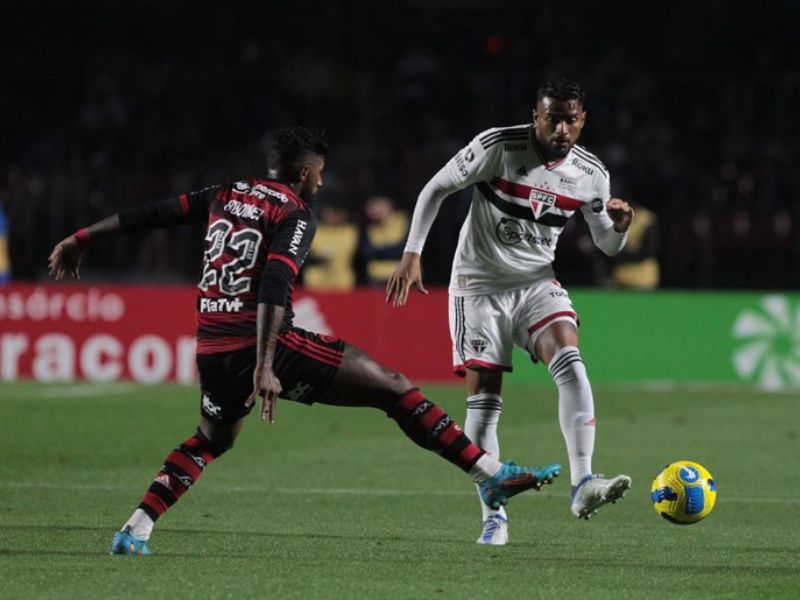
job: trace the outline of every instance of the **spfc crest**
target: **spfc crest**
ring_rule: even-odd
[[[470,345],[476,354],[481,354],[486,348],[488,344],[488,341],[482,338],[475,337],[469,340]]]
[[[530,193],[529,199],[535,218],[538,219],[543,214],[549,211],[555,204],[556,200],[556,195],[536,189],[532,189]]]

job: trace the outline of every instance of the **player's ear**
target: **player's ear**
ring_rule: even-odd
[[[298,179],[299,183],[304,183],[306,180],[309,174],[309,168],[307,165],[303,165],[300,169],[298,173]]]

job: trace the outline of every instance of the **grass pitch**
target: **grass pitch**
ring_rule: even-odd
[[[470,480],[447,462],[412,445],[392,422],[374,411],[279,403],[276,425],[267,427],[251,416],[236,448],[208,468],[200,482],[159,523],[150,542],[153,557],[108,557],[111,537],[136,505],[167,453],[195,430],[198,412],[196,388],[121,385],[44,385],[0,383],[0,597],[5,598],[139,598],[148,597],[263,598],[555,598],[797,598],[800,590],[800,470],[797,457],[800,405],[798,396],[716,391],[652,392],[597,388],[598,434],[594,464],[597,471],[631,474],[634,488],[620,504],[606,507],[591,522],[578,522],[569,514],[567,473],[541,493],[530,492],[511,500],[509,546],[477,547],[480,513]],[[508,387],[500,430],[504,457],[531,464],[557,461],[567,464],[553,388]],[[670,525],[655,514],[649,501],[650,482],[664,464],[685,457],[708,466],[720,490],[716,507],[707,521],[688,527]],[[426,394],[463,422],[463,394],[460,388],[426,386]]]

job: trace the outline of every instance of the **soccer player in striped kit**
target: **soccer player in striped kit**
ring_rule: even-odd
[[[536,468],[503,463],[471,442],[454,420],[428,399],[403,375],[383,367],[355,347],[338,338],[307,331],[292,325],[292,284],[308,252],[316,227],[309,203],[321,186],[328,144],[318,132],[298,127],[279,132],[270,154],[272,179],[247,179],[225,186],[217,186],[118,213],[79,231],[58,243],[49,257],[50,272],[57,280],[67,275],[77,276],[84,249],[95,241],[132,231],[197,222],[207,222],[203,268],[197,296],[197,362],[200,379],[200,423],[196,432],[170,452],[136,509],[112,540],[111,554],[151,554],[147,544],[156,521],[194,485],[206,467],[232,447],[257,398],[262,397],[261,418],[272,422],[278,397],[300,402],[376,408],[392,418],[414,443],[438,454],[468,474],[476,482],[486,503],[503,506],[510,497],[528,489],[539,489],[560,473],[559,464]]]
[[[526,349],[534,361],[546,364],[558,388],[559,418],[569,457],[572,492],[571,510],[576,517],[588,519],[600,506],[623,497],[632,480],[623,474],[609,479],[591,472],[596,423],[591,388],[578,346],[578,318],[566,290],[557,282],[552,266],[557,241],[568,218],[579,209],[589,225],[594,244],[609,256],[622,250],[634,214],[627,202],[610,197],[609,173],[597,157],[576,143],[586,120],[584,92],[579,84],[557,77],[538,88],[532,124],[490,129],[478,135],[451,159],[424,187],[417,201],[403,259],[387,285],[387,302],[402,307],[412,286],[426,294],[422,279],[420,255],[442,201],[452,193],[473,184],[472,204],[460,234],[451,274],[449,308],[454,370],[465,377],[468,394],[465,433],[488,452],[499,455],[497,428],[502,406],[502,373],[510,370],[513,344]],[[482,501],[483,529],[477,543],[501,545],[508,541],[507,516],[503,508],[495,509]]]

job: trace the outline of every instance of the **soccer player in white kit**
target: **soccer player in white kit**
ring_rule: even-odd
[[[572,489],[571,512],[578,518],[588,519],[603,505],[623,497],[632,482],[625,474],[608,479],[591,471],[596,422],[591,388],[578,346],[578,318],[567,291],[557,282],[552,266],[556,245],[568,217],[581,209],[596,246],[610,256],[623,249],[634,214],[627,202],[610,196],[609,173],[597,157],[576,143],[586,120],[584,92],[579,84],[557,77],[538,88],[532,124],[490,129],[479,134],[432,178],[419,194],[402,261],[387,284],[387,298],[395,307],[405,305],[411,286],[426,294],[422,279],[420,254],[443,199],[458,190],[474,185],[470,211],[460,233],[449,284],[449,316],[455,372],[465,376],[468,392],[465,434],[477,444],[499,457],[497,426],[502,406],[501,389],[503,371],[510,371],[514,343],[526,349],[534,360],[546,364],[558,388],[560,424],[568,452]],[[478,544],[502,545],[508,541],[508,521],[504,509],[495,510],[482,501],[483,527]]]

